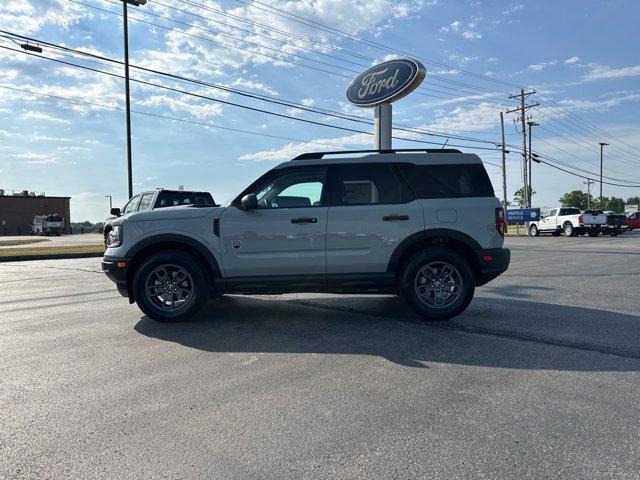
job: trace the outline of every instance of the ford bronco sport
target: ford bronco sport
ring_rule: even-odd
[[[483,285],[508,269],[510,250],[503,248],[504,223],[503,210],[479,157],[454,150],[361,151],[308,153],[282,164],[263,175],[225,206],[215,207],[183,206],[135,212],[115,218],[105,240],[107,247],[101,266],[118,290],[148,316],[159,321],[181,321],[201,309],[209,297],[225,294],[278,294],[290,292],[371,293],[398,293],[414,311],[429,320],[446,320],[462,312],[471,301],[476,286]]]

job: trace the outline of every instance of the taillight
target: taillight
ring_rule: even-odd
[[[504,210],[501,208],[496,208],[495,211],[495,225],[496,229],[500,235],[504,237],[505,231],[505,227]]]
[[[578,221],[579,225],[582,225],[583,223],[583,216],[582,214],[578,216]]]

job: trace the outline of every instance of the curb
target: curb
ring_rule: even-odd
[[[85,253],[72,253],[50,254],[36,254],[22,255],[4,256],[0,256],[0,263],[5,262],[23,261],[40,260],[65,259],[84,258],[101,257],[105,254],[102,252],[89,252]]]

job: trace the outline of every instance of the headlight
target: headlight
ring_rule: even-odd
[[[117,225],[113,226],[106,236],[105,241],[106,247],[116,247],[122,245],[122,225]]]

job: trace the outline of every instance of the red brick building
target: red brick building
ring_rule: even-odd
[[[10,195],[0,195],[0,236],[9,235],[26,235],[30,234],[30,226],[33,220],[36,215],[52,214],[58,214],[63,218],[64,222],[65,233],[71,233],[70,224],[70,197],[46,196]]]

